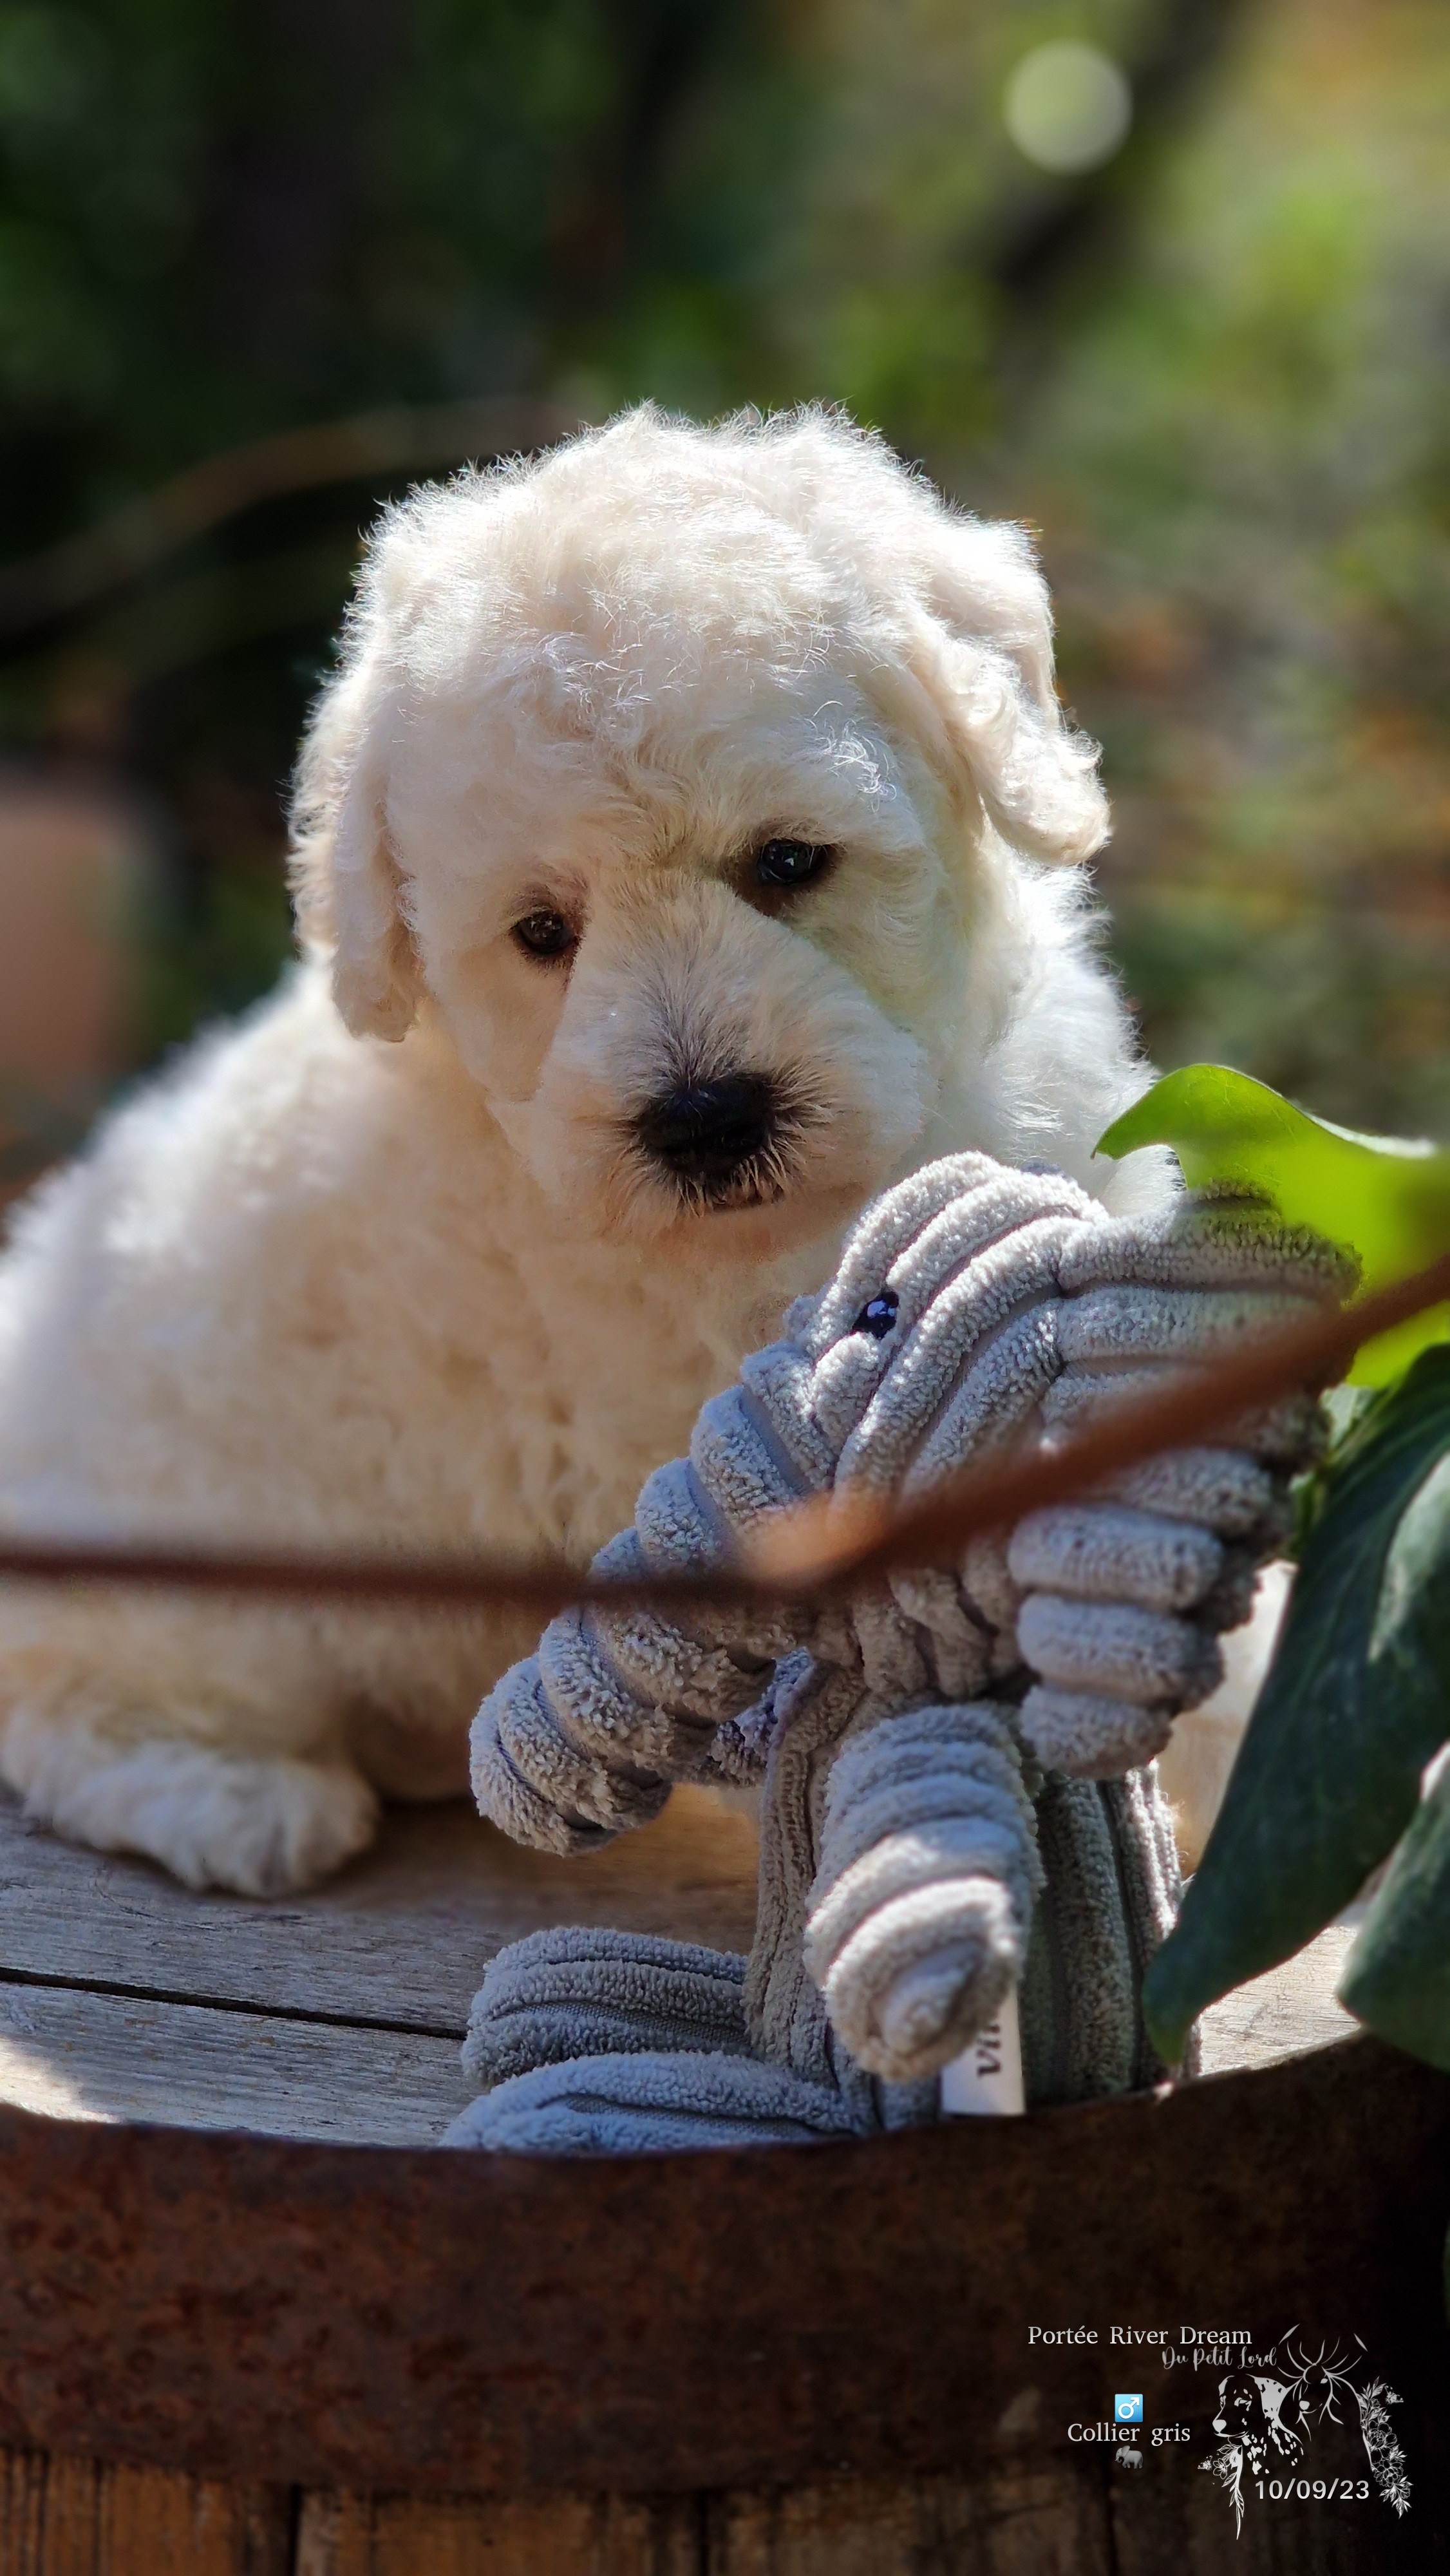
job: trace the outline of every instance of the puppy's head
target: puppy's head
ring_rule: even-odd
[[[644,408],[543,458],[420,492],[385,516],[370,548],[339,671],[318,708],[300,767],[297,879],[303,938],[330,952],[337,1005],[356,1034],[402,1040],[420,1013],[441,1027],[545,1191],[592,1229],[753,1248],[818,1236],[934,1145],[947,1103],[970,1091],[1031,973],[1022,893],[1038,862],[1078,862],[1103,838],[1091,750],[1065,730],[1054,694],[1047,596],[1022,532],[955,516],[877,442],[821,411],[700,430]]]

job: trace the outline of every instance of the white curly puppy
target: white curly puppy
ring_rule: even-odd
[[[0,1496],[14,1527],[196,1540],[593,1550],[629,1518],[644,1474],[684,1448],[698,1406],[776,1326],[785,1299],[827,1275],[845,1225],[870,1194],[929,1157],[967,1146],[1054,1162],[1105,1194],[1163,1185],[1090,1164],[1094,1138],[1143,1084],[1117,993],[1092,952],[1080,868],[1106,830],[1092,749],[1066,727],[1054,691],[1048,598],[1022,531],[956,515],[873,439],[819,410],[701,430],[644,407],[543,457],[419,492],[383,517],[301,763],[295,883],[304,963],[241,1028],[197,1046],[24,1210],[0,1277]],[[34,1816],[87,1843],[148,1853],[188,1882],[268,1893],[307,1883],[368,1843],[382,1795],[433,1796],[465,1785],[467,1726],[486,1688],[534,1641],[527,1621],[282,1610],[33,1590],[0,1597],[0,1771]]]

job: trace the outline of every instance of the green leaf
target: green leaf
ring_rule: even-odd
[[[1173,1148],[1190,1188],[1236,1186],[1270,1200],[1287,1223],[1303,1225],[1359,1255],[1362,1295],[1410,1274],[1450,1249],[1450,1152],[1425,1142],[1361,1136],[1312,1117],[1268,1087],[1227,1067],[1194,1064],[1164,1078],[1104,1133],[1096,1150],[1116,1158],[1150,1143]],[[1391,1384],[1421,1349],[1450,1337],[1450,1306],[1442,1306],[1363,1347],[1350,1374],[1357,1384]]]
[[[1450,1774],[1443,1774],[1418,1810],[1399,1845],[1352,1952],[1339,1992],[1348,2009],[1386,2040],[1450,2072]]]
[[[1143,1993],[1150,2027],[1164,2056],[1175,2060],[1196,2013],[1232,1987],[1289,1957],[1338,1913],[1396,1842],[1418,1804],[1420,1773],[1450,1731],[1450,1348],[1428,1350],[1349,1434],[1318,1517],[1309,1531],[1280,1644],[1232,1773],[1222,1809],[1172,1935],[1150,1964]]]

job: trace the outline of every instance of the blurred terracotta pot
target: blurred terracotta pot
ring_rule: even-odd
[[[139,906],[152,855],[143,816],[134,803],[103,785],[19,768],[0,772],[0,1198],[11,1198],[47,1164],[72,1149],[131,1059],[135,945]]]

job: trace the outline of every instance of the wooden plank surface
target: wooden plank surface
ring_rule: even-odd
[[[294,2576],[1112,2576],[1106,2497],[1094,2464],[1072,2469],[1055,2464],[985,2474],[977,2480],[930,2478],[900,2484],[843,2479],[821,2486],[676,2498],[564,2498],[541,2504],[309,2494],[302,2502]]]
[[[743,1949],[751,1936],[757,1843],[750,1818],[706,1792],[683,1789],[658,1823],[580,1862],[562,1861],[514,1847],[462,1806],[393,1811],[376,1849],[330,1885],[276,1904],[189,1892],[143,1862],[80,1850],[27,1826],[12,1803],[0,1804],[0,2101],[58,2117],[149,2121],[341,2142],[432,2145],[468,2095],[456,2049],[483,1966],[501,1942],[553,1921],[608,1923]],[[1270,2065],[1346,2034],[1354,2027],[1332,1996],[1353,1933],[1335,1926],[1295,1960],[1219,2003],[1205,2019],[1205,2071]]]
[[[1335,1923],[1294,1958],[1221,1999],[1202,2018],[1204,2074],[1269,2066],[1352,2035],[1359,2026],[1337,2001],[1334,1993],[1356,1933],[1353,1926]]]
[[[431,2146],[476,2089],[465,2080],[455,2040],[0,1981],[0,2100],[54,2117],[166,2123],[189,2128],[225,2128],[279,2137],[393,2145]]]
[[[291,2576],[291,2501],[285,2488],[222,2484],[151,2468],[104,2464],[50,2454],[0,2451],[0,2576]]]
[[[543,2502],[460,2497],[424,2500],[393,2496],[365,2497],[344,2493],[313,2493],[302,2497],[292,2576],[706,2576],[700,2545],[704,2499],[564,2496]]]
[[[1069,2466],[1052,2462],[986,2473],[974,2479],[926,2478],[907,2484],[852,2479],[766,2492],[729,2491],[708,2499],[702,2564],[707,2576],[1114,2576],[1105,2496],[1096,2463]]]
[[[553,1922],[614,1925],[738,1949],[748,1948],[754,1924],[756,1843],[752,1822],[706,1790],[681,1788],[658,1821],[592,1855],[568,1861],[516,1847],[463,1805],[391,1810],[374,1849],[321,1888],[275,1903],[190,1891],[146,1863],[78,1848],[28,1826],[11,1800],[0,1803],[0,1973],[206,2004],[236,2003],[459,2038],[484,1966],[500,1945]]]
[[[214,2484],[166,2472],[32,2454],[0,2453],[0,2576],[1165,2576],[1415,2576],[1442,2560],[1434,2529],[1390,2522],[1383,2510],[1310,2503],[1250,2514],[1239,2534],[1221,2488],[1197,2474],[1197,2459],[1149,2453],[1138,2476],[1111,2476],[1104,2460],[1021,2462],[977,2475],[876,2482],[850,2478],[792,2488],[672,2496],[562,2495],[550,2499],[428,2498]]]
[[[0,2101],[55,2117],[151,2121],[296,2138],[396,2145],[430,2145],[471,2095],[454,2040],[294,2018],[0,1980]],[[1205,2072],[1273,2064],[1346,2034],[1354,2027],[1331,1991],[1351,1936],[1335,1928],[1292,1963],[1222,2001],[1205,2020]]]

